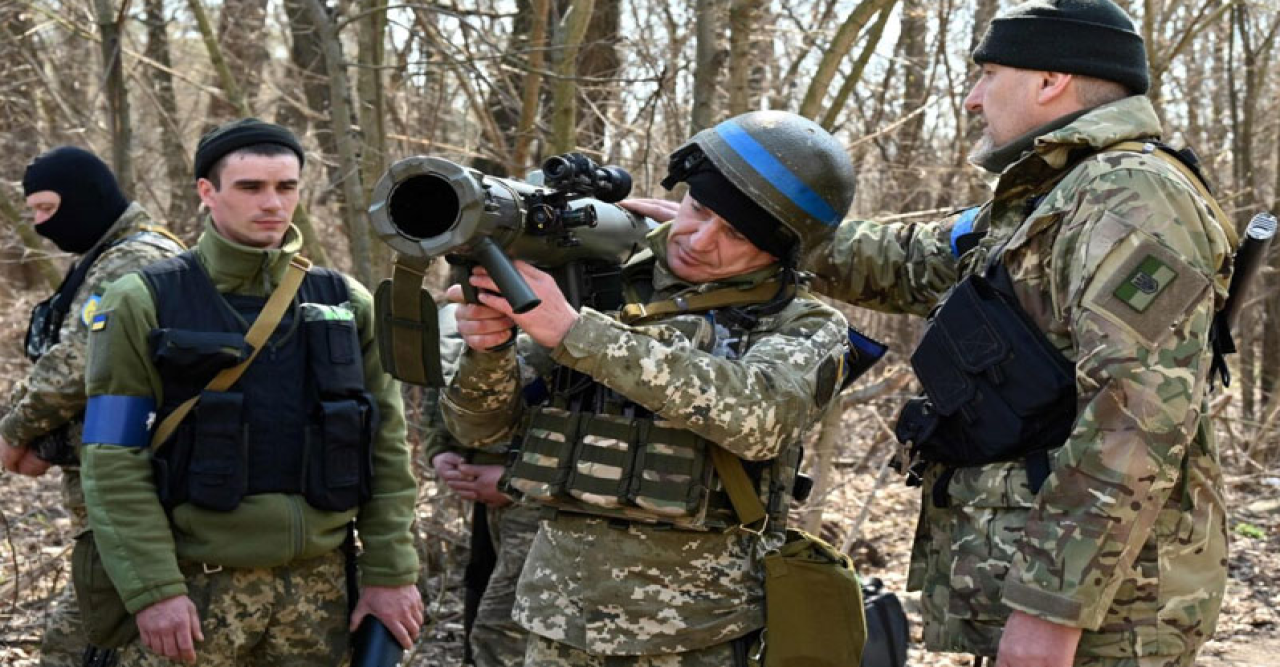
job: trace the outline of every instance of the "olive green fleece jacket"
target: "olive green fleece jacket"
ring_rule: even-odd
[[[348,277],[351,300],[363,353],[366,388],[376,399],[381,422],[373,444],[373,494],[370,500],[350,512],[331,512],[311,508],[299,494],[248,495],[233,512],[210,511],[185,504],[174,507],[170,522],[157,498],[148,448],[85,442],[82,452],[83,484],[93,530],[108,573],[131,613],[187,591],[179,560],[228,567],[277,567],[319,556],[340,547],[353,516],[365,550],[359,562],[362,585],[399,586],[416,582],[419,565],[411,534],[416,492],[398,383],[383,371],[376,348],[372,297],[364,287]],[[151,360],[147,335],[157,324],[155,304],[144,279],[135,272],[110,285],[97,312],[105,314],[105,325],[90,334],[87,392],[90,402],[97,396],[129,396],[163,402],[161,380]],[[278,283],[303,242],[295,227],[290,229],[280,248],[263,250],[233,243],[207,225],[194,252],[220,292],[265,297]],[[297,387],[281,387],[280,391],[296,391]]]

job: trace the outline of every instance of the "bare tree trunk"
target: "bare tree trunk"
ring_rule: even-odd
[[[341,210],[351,254],[353,274],[365,285],[373,285],[372,259],[370,245],[371,235],[366,214],[366,198],[361,176],[359,148],[360,144],[359,129],[353,125],[349,83],[343,59],[340,41],[320,0],[304,0],[319,37],[329,81],[329,101],[333,112],[330,116],[332,131],[338,152],[339,187],[343,195]]]
[[[123,53],[121,39],[121,25],[125,16],[123,10],[118,13],[110,0],[95,0],[95,13],[101,36],[102,69],[106,82],[105,90],[108,109],[108,122],[111,130],[112,150],[112,166],[122,190],[133,196],[133,167],[131,158],[132,130],[129,114],[129,106],[123,71]]]
[[[861,83],[866,66],[882,38],[884,30],[892,13],[891,5],[881,11],[876,21],[867,32],[867,37],[864,41],[863,48],[850,73],[845,80],[824,117],[821,123],[824,128],[831,130],[835,128],[837,121],[854,89]]]
[[[921,0],[903,0],[901,25],[903,89],[903,114],[909,114],[924,106],[928,97],[928,70],[929,66],[926,42],[928,30],[926,4]],[[912,173],[924,125],[924,114],[917,114],[908,120],[898,133],[896,160],[900,173],[905,177],[899,186],[905,211],[919,210],[925,207],[922,198],[923,189],[919,187],[924,181],[921,174]]]
[[[731,0],[729,15],[730,33],[729,60],[729,116],[735,116],[751,110],[757,102],[760,90],[751,88],[752,71],[758,65],[752,56],[757,46],[757,32],[765,4],[764,0]]]
[[[519,173],[531,166],[531,148],[534,136],[534,128],[540,104],[547,32],[547,23],[550,5],[550,0],[531,0],[531,21],[529,42],[528,69],[521,88],[521,108],[514,143],[512,166]]]
[[[897,0],[862,0],[855,8],[840,27],[831,45],[827,48],[806,92],[799,111],[800,115],[816,119],[822,113],[822,102],[828,92],[838,70],[839,65],[852,49],[857,37],[876,12],[892,6]]]
[[[241,110],[242,106],[252,109],[261,85],[263,68],[267,60],[264,33],[267,10],[267,0],[222,0],[216,39],[221,48],[230,72],[238,73],[243,103],[229,102],[211,97],[208,112],[208,125],[213,126],[224,120],[248,114]]]
[[[584,80],[580,87],[579,101],[584,109],[579,125],[578,144],[582,149],[600,155],[604,160],[606,130],[612,125],[609,121],[613,111],[618,105],[618,87],[614,84],[596,80],[612,78],[617,74],[621,64],[616,45],[619,38],[620,0],[596,0],[591,20],[586,35],[577,71]]]
[[[572,0],[557,32],[556,42],[558,54],[556,65],[557,79],[553,87],[552,100],[552,121],[551,153],[563,153],[575,150],[577,143],[576,131],[577,127],[577,87],[574,78],[577,71],[577,61],[593,10],[595,0]]]
[[[219,83],[219,87],[223,90],[228,102],[236,111],[235,115],[250,117],[251,113],[241,89],[232,72],[201,0],[187,0],[189,9],[195,20]],[[100,2],[105,0],[95,0]]]
[[[166,216],[170,225],[175,231],[190,232],[195,230],[195,215],[197,199],[192,191],[193,178],[187,152],[183,144],[177,103],[171,72],[158,68],[152,74],[158,111],[164,131],[159,133],[170,191],[169,203]],[[147,29],[146,56],[167,68],[172,67],[163,0],[146,0],[145,7]]]
[[[387,165],[386,106],[384,66],[386,59],[385,46],[387,19],[385,0],[363,0],[362,7],[366,14],[359,23],[359,68],[357,74],[358,103],[357,110],[364,141],[362,150],[361,173],[366,177],[363,201],[368,202],[375,179],[385,171]],[[390,250],[385,244],[370,242],[371,274],[376,276],[387,275],[390,261]]]
[[[693,95],[693,105],[690,135],[715,124],[717,119],[716,104],[718,75],[725,55],[720,43],[720,26],[722,22],[722,5],[720,0],[697,0],[696,10],[695,27],[697,37]]]

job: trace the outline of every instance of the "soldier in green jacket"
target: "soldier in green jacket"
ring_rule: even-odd
[[[23,186],[28,206],[33,212],[36,231],[66,252],[77,256],[55,294],[34,308],[26,339],[26,354],[33,364],[26,378],[15,387],[7,411],[0,419],[0,449],[7,470],[38,477],[54,464],[62,467],[62,499],[71,523],[71,534],[79,534],[86,522],[76,450],[83,424],[85,401],[85,363],[90,321],[99,305],[106,286],[117,278],[182,251],[182,245],[152,221],[142,206],[127,199],[107,165],[85,149],[68,146],[51,150],[34,159],[24,172]],[[41,665],[48,667],[78,667],[86,646],[73,589],[64,585],[47,616],[41,646]]]
[[[424,608],[416,587],[418,561],[410,533],[417,487],[411,473],[399,387],[382,369],[374,342],[372,298],[361,284],[336,272],[311,268],[282,320],[239,380],[226,391],[203,391],[214,374],[248,356],[243,335],[302,247],[302,238],[289,221],[297,204],[302,148],[288,129],[247,118],[215,129],[201,140],[194,159],[199,194],[210,215],[196,249],[113,283],[92,323],[83,458],[89,519],[109,575],[137,622],[141,637],[122,649],[123,665],[165,664],[170,659],[209,665],[336,665],[344,658],[350,632],[368,613],[377,616],[406,648],[417,638]],[[360,543],[358,604],[349,616],[341,548],[353,519]],[[160,450],[149,449],[151,427],[192,396],[199,401]]]
[[[813,122],[784,112],[758,112],[737,117],[699,134],[672,156],[667,188],[686,181],[690,189],[673,221],[650,234],[649,249],[624,266],[619,311],[571,307],[550,276],[519,261],[516,265],[542,303],[521,316],[498,295],[480,291],[481,303],[458,306],[458,329],[469,346],[440,403],[451,431],[467,446],[483,446],[520,437],[519,452],[507,470],[509,486],[543,507],[544,520],[531,548],[517,590],[514,618],[531,633],[525,667],[572,665],[746,665],[764,621],[762,554],[781,543],[802,435],[826,410],[841,384],[849,342],[844,316],[804,292],[794,263],[802,252],[830,234],[852,201],[855,174],[844,148]],[[769,516],[765,525],[741,526],[717,480],[714,448],[729,452],[728,461],[745,467]],[[547,383],[547,401],[527,406],[523,391],[529,370]],[[495,290],[492,280],[479,269],[470,282],[483,290]],[[527,345],[509,346],[515,324]],[[462,300],[461,287],[453,286],[449,299]]]
[[[1222,478],[1207,403],[1213,358],[1211,326],[1231,276],[1232,235],[1179,159],[1154,144],[1162,129],[1145,93],[1149,76],[1144,46],[1129,17],[1109,0],[1040,0],[1017,6],[995,19],[973,55],[982,72],[965,105],[986,121],[985,138],[970,160],[998,177],[993,198],[978,209],[934,223],[900,225],[851,220],[810,256],[808,266],[824,279],[826,293],[854,304],[894,313],[934,314],[912,361],[927,395],[906,406],[897,433],[925,462],[918,470],[925,494],[914,545],[909,585],[921,591],[925,642],[930,649],[993,656],[1001,667],[1087,665],[1186,667],[1214,630],[1227,576]]]

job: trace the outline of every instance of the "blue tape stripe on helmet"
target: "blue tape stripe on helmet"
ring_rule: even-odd
[[[129,447],[148,447],[150,443],[150,430],[148,426],[156,405],[152,398],[120,395],[98,395],[88,398],[82,439],[84,444],[98,444],[117,445]]]
[[[844,212],[836,212],[825,200],[810,188],[787,167],[778,160],[763,146],[745,130],[734,121],[725,121],[714,127],[718,135],[746,162],[771,184],[786,196],[797,206],[814,218],[828,226],[837,226],[840,222]]]

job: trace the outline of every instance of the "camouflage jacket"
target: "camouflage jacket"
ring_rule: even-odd
[[[826,373],[847,347],[846,321],[840,313],[813,298],[797,298],[777,314],[760,318],[738,359],[723,358],[701,350],[683,332],[677,318],[704,318],[702,314],[676,316],[630,327],[587,307],[557,349],[529,348],[530,354],[467,352],[441,403],[451,430],[464,444],[477,445],[508,440],[516,433],[524,407],[520,394],[522,369],[549,375],[553,362],[584,373],[676,425],[688,429],[745,459],[766,460],[798,445],[803,433],[818,420],[833,392],[834,376]],[[763,626],[763,574],[759,556],[781,539],[771,534],[763,541],[739,531],[703,532],[682,531],[562,513],[544,524],[535,540],[520,581],[514,616],[530,632],[600,655],[668,654],[712,646]],[[692,286],[679,281],[664,266],[666,227],[660,227],[649,238],[656,257],[651,270],[654,301],[695,290],[707,291],[726,287],[725,283]],[[777,272],[773,267],[729,281],[738,286],[753,285]]]
[[[137,202],[131,204],[97,244],[110,246],[95,261],[74,299],[60,328],[58,343],[50,347],[33,366],[25,379],[15,387],[9,402],[9,412],[0,419],[0,434],[12,445],[26,444],[66,424],[71,424],[70,441],[78,446],[85,404],[85,368],[90,318],[97,307],[108,284],[126,274],[159,260],[182,252],[179,244],[158,233],[140,233],[143,226],[158,226]]]
[[[359,562],[362,585],[397,586],[416,582],[419,566],[411,531],[416,493],[398,383],[382,370],[375,342],[372,296],[360,283],[347,279],[363,360],[365,389],[374,396],[381,420],[373,444],[373,496],[351,512],[316,510],[298,494],[268,493],[246,496],[232,512],[211,511],[187,503],[176,505],[168,516],[157,498],[149,448],[86,442],[82,449],[83,481],[89,516],[108,573],[130,612],[187,591],[178,560],[230,567],[277,567],[313,558],[336,550],[346,537],[348,523],[355,518],[364,549]],[[162,403],[162,381],[151,358],[148,334],[158,325],[154,300],[144,278],[134,273],[114,283],[104,296],[99,316],[106,325],[90,334],[87,396],[138,397]],[[265,250],[233,243],[207,224],[194,252],[219,292],[264,297],[275,288],[303,241],[296,228],[289,229],[281,248]],[[281,387],[279,391],[298,391],[298,387]]]
[[[1093,110],[1062,128],[1036,138],[1033,149],[1004,171],[975,225],[986,233],[979,245],[955,260],[949,242],[954,220],[921,225],[846,221],[833,243],[808,258],[834,297],[879,310],[926,314],[960,278],[981,270],[992,250],[1001,244],[1019,302],[1047,337],[1076,366],[1077,420],[1065,444],[1051,453],[1052,472],[1038,495],[1029,491],[1022,461],[959,469],[946,487],[950,508],[937,507],[926,493],[913,551],[910,585],[923,591],[926,642],[931,649],[994,655],[1010,608],[1085,630],[1077,655],[1112,656],[1179,655],[1194,650],[1213,633],[1226,579],[1226,538],[1220,468],[1206,401],[1211,317],[1225,297],[1231,269],[1229,243],[1194,187],[1162,159],[1137,152],[1095,152],[1120,141],[1159,135],[1159,122],[1145,97],[1131,97]],[[931,489],[941,472],[935,465],[925,474],[924,489]],[[1146,303],[1125,285],[1146,282]]]

